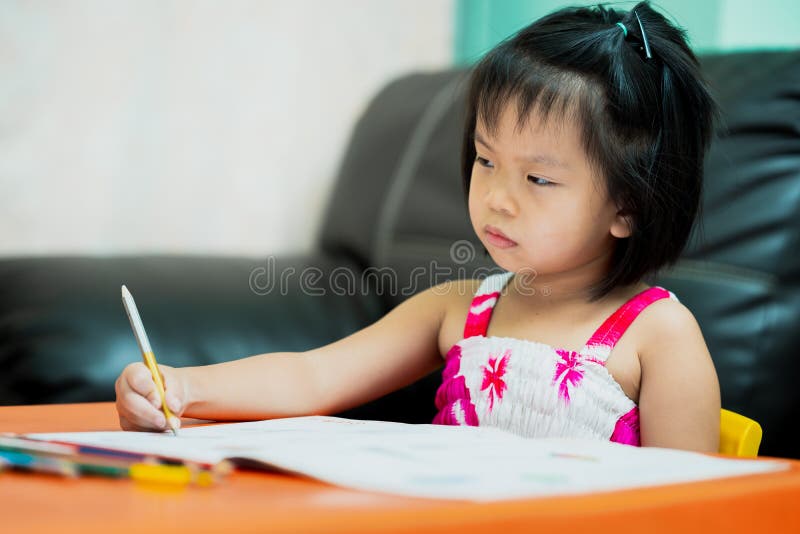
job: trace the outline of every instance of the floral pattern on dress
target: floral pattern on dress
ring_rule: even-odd
[[[506,383],[502,378],[506,372],[507,366],[511,353],[509,348],[503,354],[501,358],[490,356],[488,364],[483,366],[483,379],[481,387],[481,391],[488,390],[488,398],[489,400],[488,409],[490,413],[493,411],[495,397],[502,402],[503,395],[507,387]]]
[[[565,404],[570,404],[570,387],[577,387],[583,379],[585,371],[583,367],[583,362],[587,361],[603,365],[605,364],[601,361],[596,359],[575,351],[570,351],[562,349],[556,349],[556,353],[559,355],[560,359],[556,364],[552,384],[558,384],[558,394]]]

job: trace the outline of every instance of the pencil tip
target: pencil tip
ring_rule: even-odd
[[[178,436],[178,430],[180,427],[180,420],[176,417],[172,416],[174,417],[170,417],[168,421],[168,425],[174,436]]]

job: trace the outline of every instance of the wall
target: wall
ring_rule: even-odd
[[[411,70],[440,68],[452,63],[452,0],[279,0],[219,2],[204,0],[43,0],[0,4],[0,255],[165,253],[266,254],[306,251],[311,245],[350,130],[371,96],[391,78]]]

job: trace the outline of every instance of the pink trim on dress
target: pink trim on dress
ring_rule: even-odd
[[[636,406],[618,419],[611,437],[609,441],[636,446],[640,446],[640,435],[639,410]]]
[[[671,297],[670,292],[658,286],[654,286],[636,295],[627,301],[600,326],[586,344],[588,346],[594,346],[601,345],[613,348],[630,325],[645,308],[657,300]]]
[[[443,381],[436,393],[435,404],[438,411],[432,423],[434,424],[478,426],[478,418],[474,404],[470,400],[470,394],[465,382],[464,376],[457,376],[460,370],[461,346],[455,345],[446,354],[446,363],[443,373]],[[451,399],[457,399],[453,403]]]
[[[493,310],[500,293],[500,291],[475,296],[471,304],[467,317],[464,330],[463,337],[466,338],[478,335],[485,335]]]

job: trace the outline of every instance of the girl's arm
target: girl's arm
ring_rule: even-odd
[[[645,342],[639,354],[642,371],[639,399],[641,446],[653,446],[709,452],[718,452],[720,431],[720,393],[717,375],[710,355],[699,327],[693,315],[685,306],[673,300],[664,299],[651,305],[642,315],[648,314],[648,326]]]
[[[443,364],[438,347],[438,337],[447,302],[445,283],[411,297],[373,324],[342,339],[319,348],[300,353],[270,353],[208,366],[173,369],[185,387],[187,404],[183,416],[205,419],[255,419],[336,413],[369,401],[409,384],[431,372]]]

